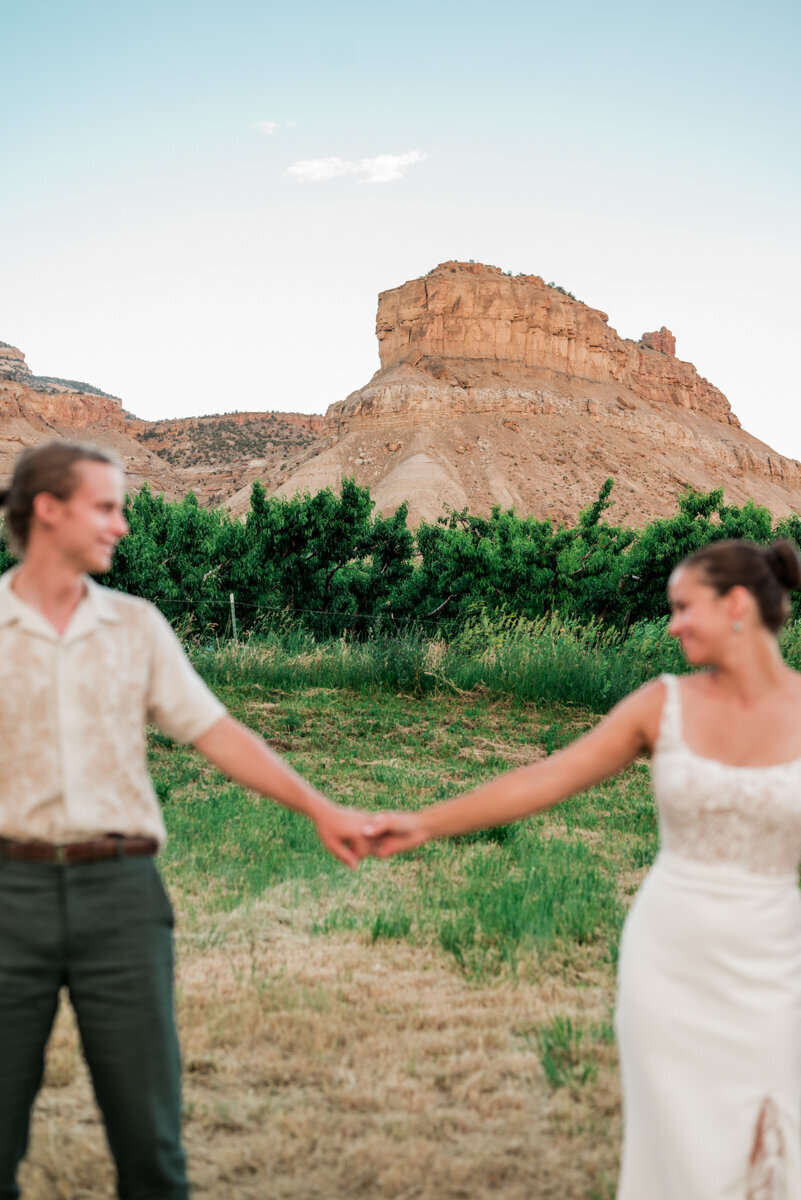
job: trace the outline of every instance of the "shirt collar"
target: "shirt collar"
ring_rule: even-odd
[[[19,620],[22,615],[20,607],[27,609],[12,590],[11,583],[18,568],[14,567],[0,575],[0,627]]]
[[[90,577],[86,577],[87,589],[87,599],[99,620],[110,623],[117,623],[120,617],[113,603],[113,590],[100,585]]]
[[[28,632],[56,641],[62,640],[71,642],[97,628],[101,622],[116,623],[119,617],[112,602],[110,590],[103,587],[90,578],[85,576],[86,592],[76,608],[62,637],[39,611],[16,595],[11,585],[18,568],[14,567],[0,576],[0,627],[14,623]]]

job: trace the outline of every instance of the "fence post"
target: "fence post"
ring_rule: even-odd
[[[230,603],[232,627],[234,640],[238,641],[238,636],[236,615],[234,594],[232,591],[229,595]]]

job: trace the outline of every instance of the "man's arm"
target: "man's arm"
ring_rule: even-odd
[[[368,851],[368,843],[361,831],[366,816],[334,804],[309,784],[271,750],[264,740],[230,716],[225,716],[193,742],[195,747],[214,765],[234,781],[308,817],[313,821],[321,841],[327,849],[348,866],[355,867]]]

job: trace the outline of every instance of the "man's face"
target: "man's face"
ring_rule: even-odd
[[[47,524],[55,544],[64,557],[79,571],[89,573],[103,573],[109,569],[117,543],[127,533],[128,527],[122,512],[124,497],[124,479],[121,471],[114,465],[88,461],[78,462],[75,468],[79,479],[78,485],[70,497],[49,506]]]

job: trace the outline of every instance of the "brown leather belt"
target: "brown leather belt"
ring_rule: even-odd
[[[55,844],[38,841],[24,842],[0,837],[0,857],[12,860],[65,863],[86,863],[126,856],[142,856],[155,855],[159,847],[157,840],[151,837],[132,837],[117,835],[109,835],[86,841]]]

